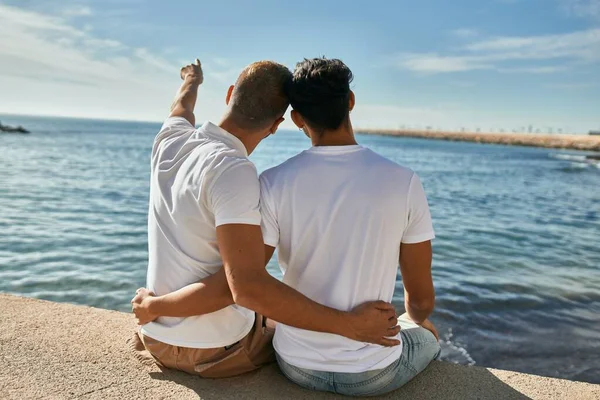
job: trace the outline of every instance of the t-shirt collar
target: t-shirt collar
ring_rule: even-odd
[[[216,125],[209,121],[207,121],[202,125],[202,129],[210,133],[220,137],[226,140],[228,144],[229,144],[233,147],[242,151],[246,158],[248,155],[247,150],[241,140],[232,134],[220,127]]]
[[[346,145],[342,146],[314,146],[306,150],[311,153],[320,154],[342,154],[357,151],[365,148],[360,145]]]

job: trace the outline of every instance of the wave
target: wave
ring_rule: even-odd
[[[476,362],[471,356],[468,352],[466,348],[466,344],[461,343],[458,341],[453,339],[454,336],[452,328],[448,328],[448,331],[443,336],[440,340],[440,345],[442,349],[442,354],[440,358],[445,361],[446,361],[458,364],[471,366],[476,364]]]
[[[553,158],[562,160],[571,161],[586,162],[587,160],[587,155],[576,155],[572,154],[556,153],[551,153],[549,158]]]
[[[549,157],[555,159],[569,162],[567,166],[560,168],[563,172],[582,172],[590,168],[596,168],[600,169],[600,162],[599,155],[595,154],[591,155],[587,154],[571,154],[557,153],[553,153],[548,155]],[[595,158],[590,158],[593,156]]]

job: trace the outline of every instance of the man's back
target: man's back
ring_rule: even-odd
[[[284,282],[316,301],[332,308],[348,310],[363,302],[373,300],[391,301],[394,292],[401,243],[415,243],[433,239],[433,230],[425,196],[418,178],[411,170],[402,167],[361,146],[329,146],[311,148],[279,166],[265,172],[261,177],[261,209],[263,216],[263,231],[266,244],[278,247],[280,265],[284,272]],[[279,355],[286,361],[301,368],[339,372],[360,372],[383,368],[399,358],[403,346],[390,348],[353,341],[339,336],[302,330],[279,324],[273,343]]]
[[[169,118],[157,136],[153,147],[148,227],[149,259],[147,282],[148,288],[158,295],[170,293],[215,273],[223,265],[216,238],[216,226],[224,222],[260,224],[258,205],[236,204],[220,205],[219,209],[229,210],[230,215],[215,215],[213,211],[222,191],[228,190],[228,176],[249,174],[248,191],[258,190],[255,167],[248,159],[244,146],[238,139],[211,123],[206,123],[197,130],[183,118]],[[250,330],[254,321],[254,313],[236,304],[208,315],[183,318],[162,317],[142,328],[143,334],[170,345],[197,348],[212,348],[230,345],[244,337]],[[236,209],[253,210],[245,215],[236,214]],[[244,198],[237,198],[239,202],[251,201]],[[219,179],[218,191],[215,183]]]

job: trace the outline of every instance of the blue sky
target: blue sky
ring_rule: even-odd
[[[170,1],[114,0],[18,1],[0,0],[0,113],[31,114],[158,121],[164,118],[179,83],[178,68],[198,57],[204,64],[205,78],[197,110],[198,120],[218,119],[223,110],[226,90],[246,64],[262,59],[274,59],[292,68],[299,59],[323,55],[343,59],[355,73],[354,87],[358,102],[352,116],[355,126],[367,128],[424,127],[513,130],[532,125],[536,128],[583,132],[600,128],[600,0],[532,0],[312,1]]]

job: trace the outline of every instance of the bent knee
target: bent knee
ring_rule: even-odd
[[[435,335],[425,328],[420,327],[418,328],[412,329],[405,331],[404,341],[406,340],[405,347],[412,355],[412,359],[423,368],[431,361],[438,358],[441,351],[440,344]]]
[[[432,332],[424,328],[420,328],[425,332],[422,332],[424,338],[421,343],[421,350],[427,353],[431,353],[431,359],[434,359],[438,357],[441,350],[440,342],[439,341]]]

